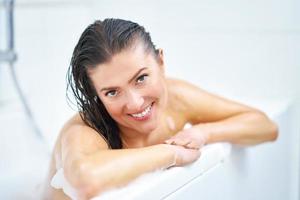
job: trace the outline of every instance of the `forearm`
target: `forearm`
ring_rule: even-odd
[[[207,139],[206,143],[223,142],[229,142],[234,144],[245,145],[253,145],[268,141],[274,141],[277,137],[277,127],[267,116],[260,112],[246,112],[226,119],[221,121],[209,123],[194,125],[202,132],[207,135]]]
[[[175,155],[171,149],[167,147],[168,146],[163,144],[161,145],[156,145],[142,148],[134,149],[107,150],[99,151],[85,158],[81,163],[80,182],[80,190],[84,192],[88,197],[90,197],[108,189],[124,185],[137,177],[142,174],[159,169],[166,168],[170,166],[174,163],[174,159]]]

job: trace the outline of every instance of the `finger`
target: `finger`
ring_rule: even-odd
[[[176,137],[172,137],[164,141],[165,143],[170,144],[174,144],[176,140],[178,140],[180,139]]]
[[[195,149],[199,149],[200,147],[196,142],[192,141],[185,146],[188,148]]]
[[[165,139],[164,143],[169,144],[170,144],[174,141],[170,139],[166,140]]]
[[[189,142],[190,144],[190,141],[185,139],[177,139],[176,141],[175,139],[173,143],[177,145],[184,146],[188,144]]]
[[[166,140],[165,141],[166,144],[175,145],[177,142],[176,143],[177,139],[173,138]]]

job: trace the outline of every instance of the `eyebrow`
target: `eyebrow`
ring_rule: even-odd
[[[134,80],[140,73],[142,71],[148,68],[146,67],[142,67],[144,68],[139,69],[134,75],[128,82],[129,83],[133,81],[131,80]],[[117,86],[114,86],[110,87],[105,87],[100,90],[100,92],[107,90],[112,90],[118,88]]]

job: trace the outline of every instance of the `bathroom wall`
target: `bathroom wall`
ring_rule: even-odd
[[[238,99],[259,98],[269,99],[278,98],[296,98],[300,92],[299,84],[300,64],[296,56],[300,49],[299,40],[299,13],[296,12],[300,5],[299,1],[274,1],[268,0],[247,2],[230,0],[225,2],[221,1],[137,1],[133,0],[127,1],[104,0],[98,1],[89,0],[85,1],[66,0],[62,1],[48,0],[39,1],[29,0],[16,1],[15,27],[16,37],[16,50],[18,54],[18,60],[16,64],[17,74],[41,127],[47,136],[56,134],[62,123],[56,123],[65,119],[65,115],[70,115],[65,99],[65,73],[68,66],[73,48],[85,26],[97,19],[102,19],[106,17],[118,17],[136,21],[145,26],[151,32],[155,45],[164,49],[167,75],[187,79],[210,91],[226,96]],[[0,69],[1,75],[0,98],[1,102],[16,102],[17,98],[9,73],[9,67],[2,64]]]
[[[35,117],[42,131],[52,146],[58,132],[63,123],[73,112],[67,105],[65,95],[66,82],[65,79],[66,71],[69,64],[73,49],[84,27],[92,20],[88,12],[88,4],[84,1],[16,1],[15,18],[15,36],[16,50],[18,57],[15,67],[20,84],[32,108]],[[3,103],[3,107],[9,106],[14,107],[20,103],[11,78],[8,65],[1,65],[0,72],[1,76],[0,99]],[[22,108],[15,113],[18,115],[22,113]]]
[[[65,91],[66,86],[65,75],[71,56],[72,51],[78,39],[83,28],[92,20],[87,9],[89,5],[86,1],[23,1],[16,1],[15,16],[15,36],[16,50],[18,58],[15,64],[16,74],[39,127],[42,132],[46,142],[37,137],[25,115],[13,83],[11,76],[10,66],[4,63],[0,63],[0,134],[1,138],[0,143],[1,147],[0,154],[0,199],[40,199],[37,195],[36,190],[40,188],[40,184],[45,177],[52,147],[63,123],[75,112],[66,104]],[[4,37],[3,33],[3,28],[0,29],[0,37]]]
[[[127,18],[140,22],[151,32],[155,43],[165,49],[167,70],[172,75],[190,79],[198,83],[203,87],[212,89],[217,92],[233,93],[237,95],[251,97],[261,96],[270,98],[294,95],[300,90],[297,86],[297,78],[300,73],[299,62],[296,56],[299,49],[299,12],[297,13],[300,3],[292,0],[286,1],[275,0],[251,1],[238,1],[234,0],[224,1],[194,1],[190,0],[184,1],[135,1],[94,1],[93,12],[94,18],[115,17]]]

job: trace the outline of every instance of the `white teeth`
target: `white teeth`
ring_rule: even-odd
[[[150,112],[152,106],[151,105],[147,107],[143,112],[136,114],[132,114],[130,115],[136,118],[140,118],[143,117]]]

